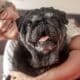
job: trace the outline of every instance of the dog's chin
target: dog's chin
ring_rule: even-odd
[[[40,46],[36,46],[35,49],[39,52],[44,54],[48,54],[54,51],[55,51],[56,47],[56,45],[52,46],[54,45],[43,45],[45,46],[38,45]]]
[[[48,47],[44,47],[42,53],[47,54],[48,54],[55,51],[56,47],[57,46],[46,46]]]

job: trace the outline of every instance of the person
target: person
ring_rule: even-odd
[[[18,17],[19,19],[19,15],[15,7],[12,3],[8,2],[3,2],[6,4],[1,5],[0,8],[0,40],[13,39],[15,39],[18,35],[18,30],[16,26],[17,26],[15,21]],[[2,0],[1,1],[2,3]],[[3,1],[4,1],[5,0],[3,0]],[[0,4],[1,4],[1,3],[0,2]]]
[[[70,55],[66,62],[65,62],[61,65],[55,68],[53,68],[42,74],[36,77],[26,76],[27,80],[45,80],[43,79],[48,80],[72,80],[80,76],[80,35],[78,36],[77,36],[73,38],[72,39],[69,46],[71,50],[69,54],[70,54]],[[17,27],[15,20],[20,17],[19,16],[19,15],[14,5],[12,4],[10,5],[0,12],[0,40],[16,39],[19,33]],[[15,73],[14,71],[13,73]]]

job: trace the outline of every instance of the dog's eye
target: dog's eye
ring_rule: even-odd
[[[37,20],[39,21],[36,21],[33,23],[32,24],[33,27],[38,26],[41,21]]]
[[[57,36],[54,36],[50,37],[50,40],[54,42],[56,44],[58,40],[58,37]]]
[[[51,40],[56,41],[57,41],[58,38],[57,35],[53,34],[50,35]]]

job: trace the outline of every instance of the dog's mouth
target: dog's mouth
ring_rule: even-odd
[[[49,36],[42,36],[44,37],[40,37],[35,46],[36,50],[42,53],[47,54],[55,50],[56,48],[56,43],[55,42],[51,40]]]

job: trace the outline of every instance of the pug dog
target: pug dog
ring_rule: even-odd
[[[8,41],[7,45],[6,46],[4,54],[3,67],[3,74],[5,78],[4,80],[10,80],[7,78],[11,77],[9,75],[10,71],[19,71],[25,73],[26,75],[35,76],[39,75],[53,67],[55,67],[59,65],[67,59],[68,55],[67,45],[66,30],[67,30],[65,26],[67,23],[68,25],[68,20],[67,20],[65,12],[55,9],[51,7],[46,7],[48,8],[42,7],[44,8],[29,10],[25,13],[26,14],[20,17],[20,18],[16,20],[17,26],[18,24],[18,29],[20,33],[18,38],[17,41],[13,40],[14,41]]]

